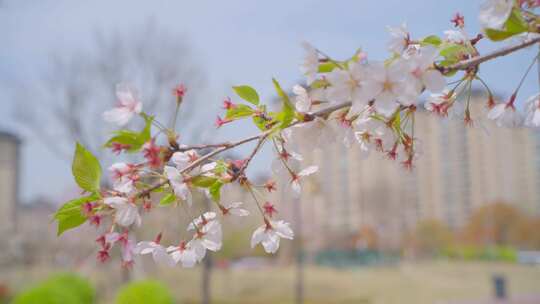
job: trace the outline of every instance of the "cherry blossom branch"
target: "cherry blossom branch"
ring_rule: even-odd
[[[222,142],[224,143],[210,144],[204,144],[187,146],[181,147],[174,149],[174,151],[183,152],[191,150],[201,150],[209,148],[218,148],[230,145],[232,143],[228,142]]]
[[[482,63],[499,57],[504,56],[519,50],[530,46],[540,42],[540,36],[532,39],[526,40],[516,45],[505,47],[482,56],[478,56],[465,60],[459,62],[450,66],[442,68],[442,72],[445,73],[452,71],[461,70],[466,70],[473,67],[476,67]]]
[[[273,130],[269,130],[264,132],[257,135],[251,136],[233,143],[230,143],[226,145],[222,145],[218,148],[203,156],[196,160],[186,167],[180,171],[181,174],[186,173],[190,171],[212,157],[223,152],[231,149],[243,144],[265,137],[269,135]],[[168,183],[168,180],[164,180],[142,191],[135,196],[140,197],[146,197],[153,191]]]
[[[182,170],[181,173],[186,173],[205,162],[212,157],[228,150],[252,141],[259,140],[257,145],[241,168],[236,178],[244,172],[251,160],[259,150],[265,139],[275,130],[270,130],[248,137],[233,143],[226,142],[215,144],[208,144],[196,145],[185,147],[174,148],[173,151],[185,151],[193,149],[199,150],[207,148],[217,148],[198,159]],[[540,37],[536,37],[525,41],[519,44],[513,46],[505,47],[487,54],[471,58],[443,68],[439,67],[443,72],[447,72],[459,70],[466,70],[472,67],[476,67],[482,63],[503,56],[507,55],[540,42]],[[342,109],[352,106],[352,102],[343,102],[314,112],[305,114],[304,121],[298,120],[292,123],[289,127],[303,122],[312,120],[316,117],[326,117],[333,112]],[[140,192],[136,197],[147,197],[153,191],[168,183],[166,179]]]

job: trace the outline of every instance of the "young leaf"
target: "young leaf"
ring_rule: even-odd
[[[528,24],[523,18],[519,9],[514,8],[511,13],[504,26],[503,30],[487,28],[484,31],[486,35],[490,40],[495,41],[501,41],[516,35],[528,31]]]
[[[505,24],[505,27],[506,31],[516,34],[518,34],[524,32],[528,30],[528,24],[523,18],[519,9],[518,8],[514,8]]]
[[[78,185],[83,189],[90,192],[94,192],[98,191],[100,187],[101,169],[99,162],[95,156],[90,152],[84,148],[81,144],[77,143],[74,157],[72,165],[72,172],[75,180]]]
[[[431,35],[426,37],[420,42],[424,45],[430,45],[439,46],[442,42],[442,41],[438,36],[434,35]]]
[[[217,180],[217,178],[208,176],[200,175],[199,175],[191,178],[191,182],[194,186],[203,188],[207,188],[212,186]]]
[[[162,206],[167,206],[171,204],[176,201],[176,197],[173,193],[169,193],[164,195],[163,195],[161,199],[160,200],[159,205]]]
[[[487,27],[484,31],[486,35],[490,40],[495,41],[501,41],[511,37],[515,35],[516,34],[506,31],[488,28]]]
[[[328,73],[335,69],[337,67],[338,67],[335,62],[329,61],[328,62],[320,63],[318,67],[318,72],[321,73]]]
[[[209,187],[209,192],[212,199],[216,202],[220,202],[220,191],[223,184],[221,181],[217,180],[216,182]]]
[[[240,85],[242,86],[233,86],[233,89],[239,97],[255,105],[259,105],[259,96],[255,89],[249,86],[245,85]]]
[[[282,129],[288,127],[294,118],[294,110],[293,106],[290,101],[289,97],[283,90],[277,80],[273,78],[272,80],[274,84],[276,90],[280,98],[282,99],[283,103],[282,111],[277,114],[276,119],[280,121],[281,121],[280,128]]]
[[[98,195],[93,194],[93,195],[88,196],[75,199],[69,201],[62,206],[57,211],[54,215],[54,218],[58,223],[57,235],[60,235],[67,230],[77,227],[84,223],[86,221],[86,217],[82,214],[81,209],[82,204],[94,201],[98,199]]]
[[[153,116],[144,116],[146,122],[145,126],[143,130],[139,132],[128,130],[120,130],[114,132],[115,136],[108,140],[104,147],[111,147],[113,143],[117,143],[131,146],[126,150],[131,153],[138,152],[143,145],[150,140],[151,136],[151,125],[153,120]]]
[[[250,107],[246,105],[242,104],[238,104],[235,106],[227,110],[225,118],[228,119],[237,119],[250,116],[254,113],[254,110]]]

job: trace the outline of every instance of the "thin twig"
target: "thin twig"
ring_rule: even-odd
[[[234,176],[233,180],[234,180],[243,175],[244,172],[249,165],[249,164],[256,154],[260,149],[269,135],[271,134],[269,133],[266,134],[260,138],[252,152],[249,156],[245,161],[239,170]]]
[[[233,143],[225,143],[201,145],[197,145],[178,149],[178,151],[183,151],[193,149],[217,148],[198,159],[182,170],[181,173],[186,173],[216,155],[241,145],[256,140],[260,141],[246,162],[245,166],[241,167],[242,173],[245,169],[246,165],[253,157],[257,152],[264,141],[274,130],[269,130],[256,135],[251,136]],[[444,72],[459,70],[466,70],[472,67],[476,67],[482,63],[514,52],[540,42],[540,36],[513,46],[505,47],[485,55],[475,57],[462,61],[450,66],[443,68]],[[344,102],[310,113],[306,114],[306,121],[318,117],[325,117],[337,110],[352,106],[352,102]],[[164,180],[136,194],[136,196],[143,197],[147,196],[153,191],[168,183],[168,181]],[[297,120],[288,127],[304,122]]]

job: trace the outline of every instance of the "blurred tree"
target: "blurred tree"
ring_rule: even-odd
[[[205,78],[199,66],[195,62],[193,53],[185,37],[167,32],[148,22],[144,27],[132,29],[126,33],[98,34],[91,48],[66,53],[59,50],[51,56],[50,64],[42,75],[40,84],[19,88],[17,116],[21,123],[57,155],[68,158],[72,151],[74,142],[79,141],[100,155],[100,147],[106,140],[108,126],[102,121],[102,113],[116,105],[115,84],[122,82],[130,83],[138,89],[144,104],[144,110],[157,115],[165,123],[172,118],[175,99],[172,95],[172,89],[179,83],[184,83],[189,91],[178,124],[185,130],[195,122],[183,119],[192,117],[196,98],[200,97]]]
[[[520,234],[519,230],[522,223],[528,219],[522,215],[519,210],[512,206],[503,202],[497,202],[482,207],[476,210],[471,216],[468,222],[463,229],[463,239],[468,242],[471,242],[478,245],[519,245],[519,241],[518,237]]]
[[[378,235],[376,230],[372,226],[368,225],[362,225],[356,234],[353,235],[352,239],[354,247],[358,249],[365,249],[374,250],[378,249]]]
[[[430,220],[419,221],[414,231],[408,238],[408,246],[412,248],[417,254],[432,256],[438,254],[443,249],[453,244],[454,238],[452,231],[443,223],[434,219],[428,219]]]
[[[540,233],[537,232],[540,231],[540,217],[536,216],[535,217],[525,218],[512,230],[511,239],[514,245],[518,246],[520,249],[535,250],[540,250]]]

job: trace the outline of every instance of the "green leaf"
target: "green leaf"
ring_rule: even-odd
[[[222,174],[228,171],[228,165],[225,161],[221,160],[217,160],[216,162],[216,166],[214,170],[215,173],[218,174]]]
[[[75,180],[78,185],[83,189],[90,192],[94,192],[98,191],[100,187],[101,169],[99,162],[95,156],[90,152],[84,148],[81,144],[77,143],[74,157],[72,165],[72,172]]]
[[[254,113],[254,110],[250,107],[246,105],[242,104],[238,104],[233,107],[227,110],[225,118],[228,119],[237,119],[250,116]]]
[[[500,41],[504,40],[521,33],[528,31],[528,25],[526,21],[521,14],[520,10],[518,8],[514,8],[511,13],[504,25],[504,29],[496,29],[488,28],[484,29],[485,34],[490,40],[495,41]]]
[[[528,24],[523,18],[519,9],[518,8],[514,8],[505,24],[505,28],[507,32],[510,32],[516,34],[524,32],[528,30]]]
[[[240,85],[242,86],[234,86],[232,87],[238,96],[247,101],[255,105],[259,105],[259,96],[255,89],[249,86],[245,85]]]
[[[151,126],[153,121],[153,117],[145,115],[144,117],[146,122],[145,126],[142,131],[138,132],[133,131],[129,130],[120,130],[113,132],[114,136],[110,139],[107,142],[104,146],[107,147],[111,147],[113,143],[118,143],[131,146],[127,151],[132,153],[134,152],[138,152],[143,145],[151,139]]]
[[[334,70],[334,69],[339,66],[334,62],[332,61],[327,61],[329,62],[320,63],[318,67],[318,72],[321,73],[328,73]]]
[[[220,191],[223,184],[220,180],[217,181],[209,187],[209,192],[212,198],[215,202],[220,202]]]
[[[434,35],[430,35],[422,39],[422,44],[425,45],[430,45],[439,46],[442,42],[442,41],[438,36]]]
[[[282,129],[288,127],[294,118],[294,108],[290,101],[289,97],[283,90],[277,80],[273,78],[272,80],[274,84],[276,90],[279,96],[283,102],[282,111],[277,114],[276,119],[281,122],[280,127]]]
[[[194,186],[203,188],[207,188],[212,186],[218,179],[217,178],[203,175],[199,175],[191,178],[191,182]]]
[[[326,79],[316,79],[311,85],[311,87],[312,89],[325,88],[331,85],[329,83]]]
[[[453,43],[445,43],[441,45],[440,51],[440,55],[446,58],[438,65],[444,66],[451,65],[461,60],[465,55],[469,54],[469,49],[466,45]]]
[[[258,129],[262,131],[266,131],[268,129],[267,127],[269,122],[266,120],[258,116],[254,116],[252,119],[254,123],[257,127]]]
[[[163,195],[161,199],[160,200],[159,205],[162,206],[167,206],[171,204],[176,201],[176,197],[173,193],[169,193],[164,195]]]
[[[486,35],[490,40],[495,41],[501,41],[511,37],[515,35],[515,34],[510,32],[499,30],[488,28],[487,27],[484,31]]]
[[[54,219],[58,221],[58,227],[57,234],[58,236],[67,230],[77,227],[84,223],[86,221],[86,217],[82,214],[81,209],[82,204],[87,202],[91,202],[100,198],[97,194],[92,194],[92,195],[71,200],[66,203],[58,209],[54,215]]]

